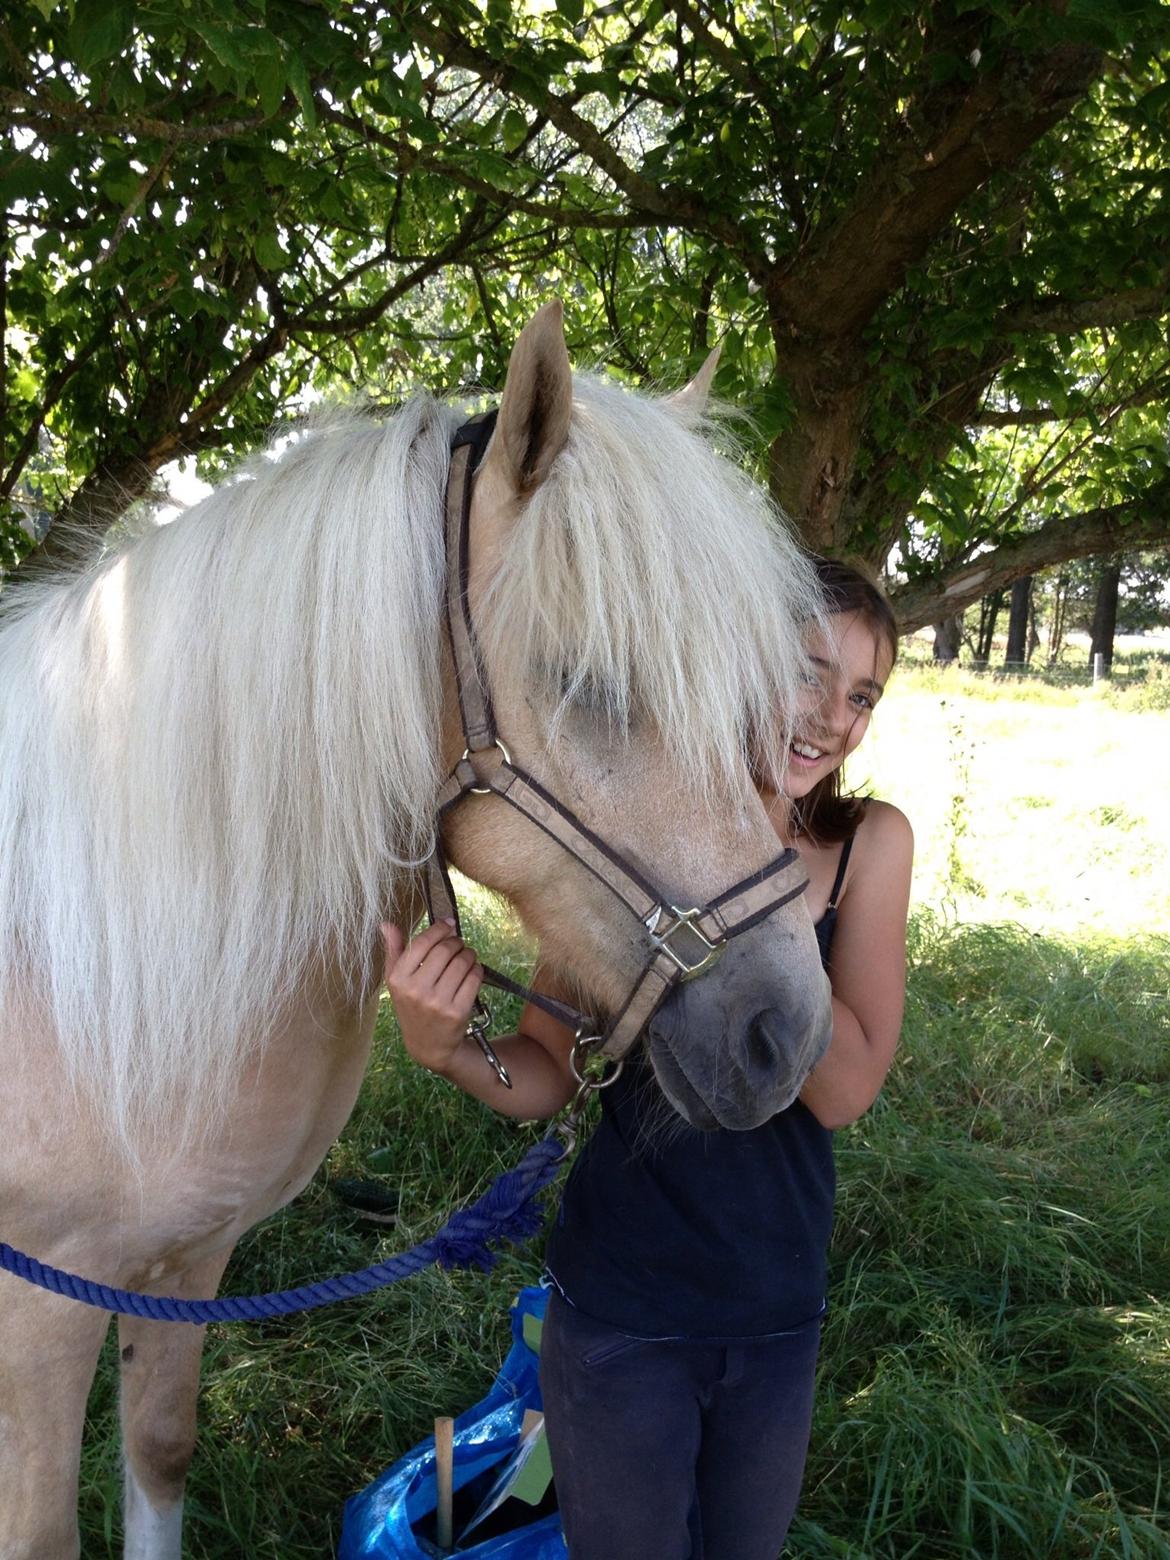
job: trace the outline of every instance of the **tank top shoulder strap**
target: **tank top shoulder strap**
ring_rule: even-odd
[[[836,873],[831,890],[826,910],[835,910],[842,888],[852,848],[856,835],[851,835],[845,841],[842,848]]]

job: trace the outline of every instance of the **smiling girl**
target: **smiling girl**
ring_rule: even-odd
[[[795,1509],[808,1445],[835,1184],[831,1134],[869,1109],[891,1064],[902,1020],[912,840],[909,824],[896,807],[844,791],[841,765],[863,738],[897,656],[897,628],[885,597],[860,574],[823,560],[817,566],[828,609],[825,632],[809,643],[813,675],[781,788],[760,792],[781,841],[797,845],[809,873],[807,899],[832,991],[832,1040],[789,1107],[749,1132],[662,1126],[662,1101],[647,1068],[632,1060],[602,1097],[601,1119],[573,1167],[547,1251],[552,1294],[541,1345],[541,1385],[559,1504],[572,1560],[776,1560]],[[386,926],[386,978],[409,1054],[475,1096],[522,1118],[553,1114],[576,1091],[568,1062],[574,1034],[531,1004],[524,1009],[517,1034],[496,1042],[515,1083],[504,1101],[466,1028],[483,971],[448,923],[438,923],[406,945],[402,930]],[[537,972],[536,990],[561,993]]]
[[[897,656],[897,627],[887,600],[863,575],[834,561],[818,560],[817,571],[829,608],[828,643],[815,638],[809,646],[815,681],[791,751],[782,795],[762,793],[778,831],[798,847],[810,878],[807,896],[832,989],[834,1022],[831,1045],[806,1082],[799,1098],[826,1128],[838,1128],[855,1120],[873,1104],[892,1060],[902,1022],[905,978],[905,933],[913,850],[912,828],[894,805],[845,791],[842,764],[863,740]]]

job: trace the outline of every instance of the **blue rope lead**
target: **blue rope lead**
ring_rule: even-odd
[[[533,1146],[517,1167],[502,1174],[478,1201],[455,1214],[428,1241],[377,1265],[298,1288],[258,1296],[197,1300],[155,1296],[96,1283],[40,1262],[0,1242],[0,1268],[46,1290],[104,1310],[157,1320],[196,1323],[263,1319],[308,1310],[367,1293],[412,1275],[434,1262],[445,1269],[455,1266],[490,1268],[496,1258],[487,1243],[503,1239],[519,1243],[538,1233],[542,1218],[538,1196],[555,1175],[568,1149],[551,1134]]]

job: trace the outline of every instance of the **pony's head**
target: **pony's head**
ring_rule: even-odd
[[[776,857],[779,844],[752,782],[748,757],[779,774],[803,675],[802,632],[819,607],[811,570],[758,490],[704,438],[701,426],[713,359],[682,393],[656,400],[571,374],[557,303],[541,310],[520,335],[511,358],[496,427],[476,480],[471,517],[468,595],[500,732],[511,757],[679,907],[701,906]],[[675,1108],[693,1125],[751,1128],[790,1102],[802,1076],[827,1043],[830,1001],[808,910],[800,897],[731,942],[716,968],[673,992],[651,1023],[647,1048],[660,1085]],[[627,997],[650,947],[646,929],[588,869],[500,798],[482,795],[455,808],[445,828],[447,849],[460,870],[507,895],[541,943],[541,962],[573,980],[588,1011],[615,1011]],[[463,742],[449,659],[445,671],[444,760],[458,759]]]

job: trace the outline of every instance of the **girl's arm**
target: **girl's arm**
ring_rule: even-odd
[[[450,922],[440,921],[407,944],[402,929],[388,924],[382,927],[386,955],[385,976],[406,1049],[417,1062],[505,1115],[525,1120],[552,1117],[571,1099],[577,1087],[568,1066],[574,1032],[532,1004],[525,1005],[517,1034],[492,1037],[492,1044],[511,1077],[513,1088],[504,1087],[466,1030],[484,974],[474,951],[462,943]],[[533,986],[547,995],[562,996],[538,971]]]
[[[875,1100],[893,1059],[903,1017],[905,988],[906,932],[913,850],[913,835],[905,815],[887,803],[872,802],[857,833],[846,886],[840,902],[830,957],[833,1033],[827,1051],[806,1079],[799,1098],[825,1128],[838,1129],[859,1118]]]

